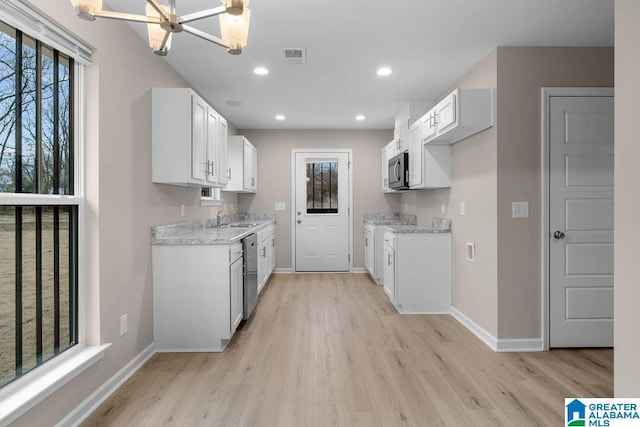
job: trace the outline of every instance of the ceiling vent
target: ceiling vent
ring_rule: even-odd
[[[302,48],[283,48],[283,53],[284,61],[286,65],[295,66],[302,66],[306,65],[306,49]]]

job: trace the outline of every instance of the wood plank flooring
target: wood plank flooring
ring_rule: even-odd
[[[273,276],[251,319],[243,324],[224,353],[171,353],[157,354],[81,425],[134,426],[461,426],[555,426],[563,423],[564,397],[611,397],[613,392],[613,351],[609,349],[561,350],[537,353],[495,353],[449,315],[398,315],[383,292],[365,274],[283,274]]]

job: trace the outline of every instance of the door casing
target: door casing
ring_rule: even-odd
[[[550,311],[549,307],[550,295],[550,268],[549,264],[550,248],[550,193],[549,189],[550,173],[549,157],[550,153],[550,125],[549,121],[550,103],[552,97],[574,97],[614,96],[614,87],[543,87],[541,91],[541,147],[541,166],[542,170],[541,177],[541,228],[540,233],[541,237],[542,263],[541,267],[542,291],[542,313],[541,317],[542,323],[541,327],[543,344],[543,350],[548,351],[550,347],[549,339],[550,333]]]
[[[348,220],[349,246],[348,250],[349,254],[348,272],[353,272],[353,219],[354,215],[353,208],[353,170],[352,166],[353,158],[353,150],[341,148],[331,149],[294,149],[291,150],[291,215],[290,219],[291,233],[291,271],[296,272],[296,233],[295,223],[296,217],[295,213],[296,181],[296,154],[301,153],[347,153],[349,158],[348,165],[348,204],[349,216]]]

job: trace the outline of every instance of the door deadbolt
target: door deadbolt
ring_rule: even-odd
[[[553,235],[554,239],[561,239],[565,238],[565,233],[561,231],[557,230],[559,231],[555,231]]]
[[[300,216],[301,215],[301,211],[297,211],[297,215]]]
[[[299,219],[296,221],[299,225],[301,222],[301,220]]]

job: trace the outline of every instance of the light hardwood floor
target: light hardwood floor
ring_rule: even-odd
[[[398,315],[382,290],[363,274],[288,274],[274,276],[262,296],[252,318],[243,324],[224,353],[158,353],[93,414],[82,425],[139,426],[353,426],[559,426],[563,423],[564,397],[611,397],[613,390],[613,353],[611,349],[560,350],[537,353],[495,353],[449,315]]]

